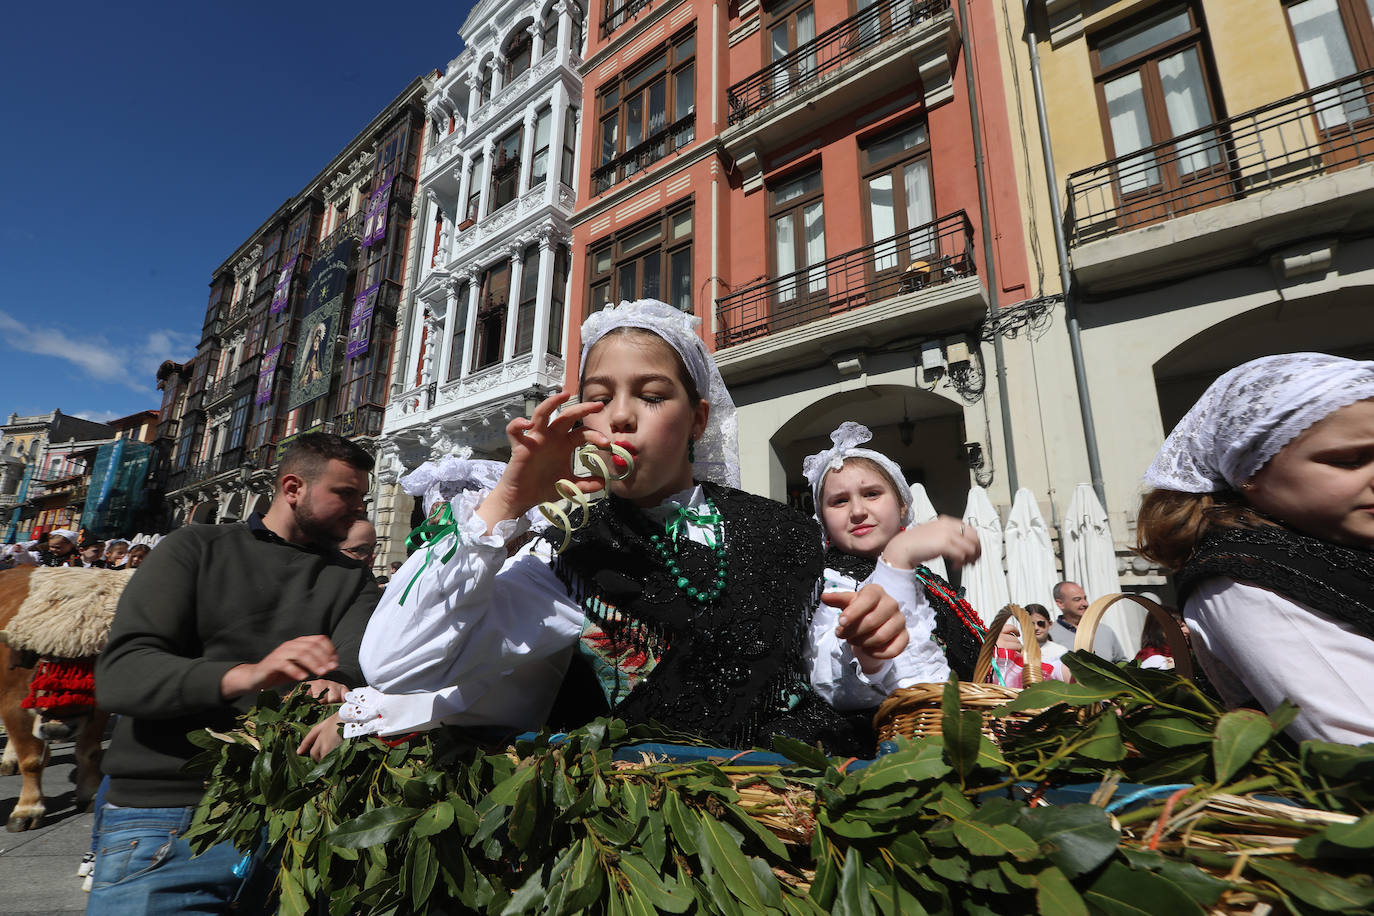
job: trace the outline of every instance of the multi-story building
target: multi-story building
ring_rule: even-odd
[[[565,316],[570,259],[569,242],[577,160],[575,153],[581,97],[583,14],[574,0],[482,0],[472,10],[460,31],[465,47],[428,94],[431,141],[419,175],[422,206],[415,251],[414,294],[407,301],[383,435],[385,480],[390,481],[403,469],[462,445],[487,458],[506,454],[505,424],[562,384],[565,372]],[[404,558],[402,539],[411,526],[411,501],[394,488],[389,512],[385,497],[379,519],[393,560]]]
[[[591,9],[584,89],[583,163],[574,226],[572,341],[584,315],[608,302],[653,295],[696,314],[739,407],[743,485],[754,492],[805,503],[802,457],[828,443],[827,433],[844,418],[863,422],[875,431],[875,446],[894,456],[944,511],[959,512],[972,480],[989,483],[998,501],[1009,502],[997,368],[1001,347],[981,340],[1006,308],[1039,295],[1029,277],[1007,118],[981,114],[1006,109],[1002,60],[996,52],[972,55],[965,50],[974,41],[995,42],[1000,21],[988,5],[935,0],[747,2],[726,6],[708,0],[604,1]]]
[[[1374,357],[1374,320],[1367,307],[1374,282],[1374,146],[1368,140],[1374,112],[1374,19],[1365,0],[1038,0],[1028,6],[1033,44],[1017,48],[1020,94],[1033,146],[1040,142],[1033,112],[1041,104],[1052,145],[1052,195],[1044,194],[1044,175],[1033,176],[1041,203],[1032,233],[1043,252],[1055,250],[1053,203],[1063,202],[1062,240],[1083,383],[1089,395],[1095,436],[1085,437],[1079,420],[1070,334],[1061,330],[1042,339],[1036,363],[1020,342],[1011,362],[1028,419],[1038,414],[1046,425],[1037,443],[1026,430],[1027,457],[1045,456],[1045,484],[1062,490],[1088,478],[1087,454],[1095,454],[1117,543],[1131,544],[1142,474],[1167,433],[1212,380],[1243,361],[1271,353],[1313,349],[1361,358]]]
[[[231,256],[212,272],[201,340],[194,358],[185,365],[166,363],[158,372],[159,385],[177,408],[159,430],[161,438],[176,438],[158,478],[170,503],[172,524],[238,519],[266,508],[273,493],[276,452],[296,435],[321,429],[353,437],[372,449],[380,432],[392,364],[396,312],[403,296],[414,232],[415,181],[427,138],[423,98],[434,82],[432,74],[415,79],[309,182],[265,220]]]
[[[107,441],[115,434],[112,426],[64,414],[58,409],[46,414],[22,417],[12,413],[0,430],[0,529],[4,532],[3,542],[34,538],[51,528],[70,524],[79,516],[85,500],[80,481],[86,468],[80,443]]]

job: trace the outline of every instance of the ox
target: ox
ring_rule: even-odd
[[[126,571],[68,568],[18,568],[0,573],[0,704],[7,740],[0,763],[0,775],[23,774],[22,790],[6,826],[9,831],[22,831],[40,826],[45,810],[41,781],[50,741],[75,740],[77,808],[88,806],[99,787],[101,744],[108,715],[95,710],[93,693],[85,686],[93,659],[107,639],[115,605],[130,574]]]

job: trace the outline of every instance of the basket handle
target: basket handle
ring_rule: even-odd
[[[1125,600],[1133,602],[1145,608],[1161,627],[1168,643],[1174,662],[1174,671],[1186,679],[1193,679],[1193,669],[1189,645],[1177,621],[1167,609],[1150,599],[1139,595],[1123,593],[1114,593],[1097,598],[1084,613],[1078,625],[1073,646],[1074,650],[1086,650],[1091,652],[1097,630],[1107,611],[1118,602]]]
[[[991,672],[997,637],[1009,617],[1016,615],[1021,631],[1025,669],[1023,676],[1024,685],[1043,681],[1039,644],[1034,635],[1034,627],[1029,615],[1022,607],[1016,604],[1008,604],[1000,610],[986,629],[983,643],[978,656],[973,674],[972,683],[979,684],[984,683]]]

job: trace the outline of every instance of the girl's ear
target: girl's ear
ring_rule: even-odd
[[[699,401],[695,409],[691,429],[691,438],[695,440],[700,439],[706,428],[709,419],[710,405],[705,399]]]

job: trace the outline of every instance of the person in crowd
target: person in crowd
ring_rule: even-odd
[[[130,545],[128,541],[122,538],[109,541],[106,547],[104,559],[106,568],[114,569],[123,568],[127,565],[127,557]]]
[[[1256,703],[1270,711],[1288,699],[1300,708],[1287,733],[1296,738],[1360,744],[1374,740],[1374,697],[1367,688],[1374,679],[1374,363],[1315,353],[1294,353],[1258,358],[1229,371],[1212,384],[1167,438],[1143,479],[1148,488],[1138,516],[1138,552],[1175,573],[1178,596],[1197,660],[1223,699],[1232,706]]]
[[[1176,665],[1163,627],[1152,614],[1147,618],[1142,630],[1141,647],[1134,658],[1142,668],[1172,670]],[[1190,634],[1187,624],[1179,611],[1169,609],[1185,638],[1189,638]]]
[[[396,576],[403,564],[403,561],[392,561],[389,565],[389,576],[394,577]]]
[[[375,560],[377,545],[377,532],[372,522],[365,518],[359,518],[353,525],[338,550],[357,562],[370,571]]]
[[[79,565],[88,568],[106,568],[106,562],[104,558],[106,545],[102,540],[91,540],[81,546],[78,551]]]
[[[1073,649],[1078,625],[1089,604],[1085,591],[1079,584],[1071,581],[1061,581],[1054,586],[1052,596],[1059,611],[1058,620],[1050,627],[1049,638],[1067,650]],[[1097,655],[1115,663],[1123,662],[1128,658],[1119,641],[1107,626],[1099,626],[1093,640],[1092,651]]]
[[[874,679],[882,680],[909,640],[898,602],[877,585],[821,598],[835,612],[836,646],[847,645],[858,665],[846,667],[830,656],[807,665],[808,638],[823,569],[818,532],[811,520],[778,503],[739,490],[735,409],[716,366],[694,328],[700,320],[653,299],[598,310],[583,325],[581,402],[567,407],[572,392],[558,393],[507,427],[512,459],[491,490],[459,493],[427,522],[429,545],[412,555],[382,599],[364,637],[361,659],[370,684],[383,695],[455,690],[464,696],[455,705],[474,719],[522,729],[551,724],[568,728],[607,712],[633,723],[652,721],[730,748],[767,745],[774,734],[822,744],[833,753],[871,752],[871,729],[848,721],[836,708],[862,709],[872,705]],[[549,530],[507,559],[507,545],[523,533],[527,510],[555,497],[579,447],[590,445],[628,476],[611,483],[609,497],[593,501],[562,552],[562,533]],[[597,475],[571,484],[583,495],[600,492],[606,483]],[[633,458],[633,466],[609,450],[613,443]]]
[[[136,544],[129,548],[126,563],[127,568],[132,569],[137,569],[143,562],[152,549],[146,544]]]
[[[79,535],[71,529],[59,528],[48,532],[45,546],[39,565],[50,567],[68,566],[74,563],[80,565],[81,561],[77,553],[77,545],[79,541]]]
[[[947,680],[951,668],[964,679],[971,677],[982,640],[983,622],[946,582],[921,564],[941,555],[957,566],[977,560],[981,549],[976,533],[958,520],[945,516],[919,526],[914,524],[914,504],[900,467],[883,453],[864,447],[872,437],[870,429],[848,420],[831,433],[832,447],[804,459],[803,472],[809,482],[826,549],[826,588],[845,592],[868,580],[888,582],[894,577],[916,580],[916,600],[903,608],[912,645],[895,660],[896,686]],[[813,642],[820,646],[822,633]]]
[[[380,596],[369,572],[337,550],[363,511],[373,459],[355,443],[332,434],[307,434],[294,441],[278,466],[275,496],[266,514],[253,513],[244,523],[184,526],[165,537],[122,592],[107,645],[95,667],[98,705],[120,716],[103,763],[110,780],[87,914],[224,912],[232,905],[245,912],[263,912],[273,877],[263,860],[222,844],[192,859],[184,835],[204,789],[201,779],[182,772],[185,762],[198,751],[184,736],[198,728],[230,729],[262,689],[285,689],[305,680],[326,679],[311,686],[329,700],[340,701],[346,687],[363,684],[356,653],[368,618]]]
[[[1004,624],[998,635],[993,660],[993,670],[988,678],[991,682],[1014,688],[1025,687],[1025,643],[1023,642],[1020,623],[1015,617],[1011,617]],[[1043,680],[1071,681],[1071,677],[1067,669],[1057,656],[1054,660],[1042,656],[1040,664]]]
[[[1052,663],[1058,662],[1068,649],[1052,640],[1050,636],[1053,620],[1052,616],[1045,606],[1037,603],[1030,603],[1025,606],[1025,610],[1030,617],[1035,629],[1035,635],[1043,660]]]

